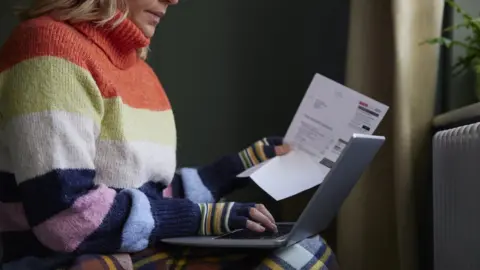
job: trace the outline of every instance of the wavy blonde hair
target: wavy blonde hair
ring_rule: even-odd
[[[114,27],[118,26],[121,22],[127,18],[128,14],[128,6],[125,0],[33,0],[32,4],[28,7],[19,9],[18,14],[21,20],[27,20],[49,14],[59,21],[66,21],[71,23],[88,22],[93,22],[99,25],[103,25],[113,19],[119,10],[125,15],[113,23]],[[139,58],[146,59],[149,48],[138,49]]]

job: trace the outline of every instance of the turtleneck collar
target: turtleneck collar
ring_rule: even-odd
[[[150,41],[132,21],[128,19],[123,20],[121,23],[114,27],[113,28],[113,23],[123,16],[120,12],[112,20],[104,25],[100,26],[90,22],[74,24],[73,26],[78,30],[84,34],[100,47],[107,55],[114,65],[121,69],[126,69],[134,65],[139,60],[138,55],[138,50],[147,47],[150,43]]]

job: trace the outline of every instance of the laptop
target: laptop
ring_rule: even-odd
[[[197,247],[236,248],[276,248],[289,246],[297,243],[305,239],[318,234],[326,229],[337,214],[345,200],[365,170],[371,162],[385,141],[385,137],[379,136],[357,134],[353,134],[349,142],[325,178],[322,184],[320,184],[306,207],[297,221],[293,223],[277,223],[278,232],[268,231],[261,233],[253,232],[247,229],[234,231],[220,236],[204,236],[184,237],[163,239],[162,242],[170,244]]]

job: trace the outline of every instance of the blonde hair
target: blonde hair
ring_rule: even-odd
[[[113,27],[117,26],[128,17],[128,6],[125,0],[33,0],[33,3],[27,8],[18,9],[18,14],[21,20],[27,20],[49,14],[59,21],[66,21],[72,23],[89,22],[93,22],[99,25],[103,25],[112,20],[117,14],[119,10],[123,13],[123,16],[113,23]],[[146,59],[149,48],[143,48],[138,50],[139,58]]]

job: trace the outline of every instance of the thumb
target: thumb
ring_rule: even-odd
[[[280,156],[285,155],[291,151],[291,149],[289,145],[287,144],[283,144],[285,145],[275,146],[275,152],[277,156]]]

